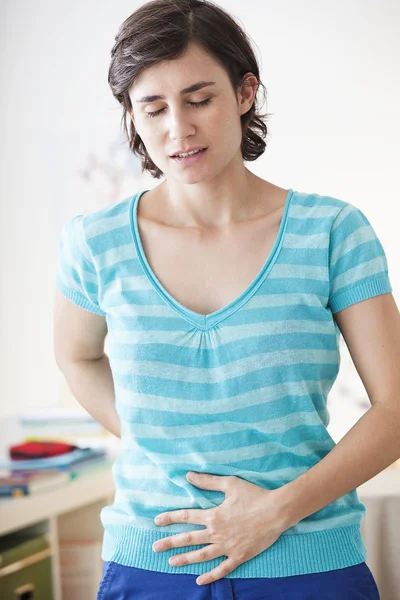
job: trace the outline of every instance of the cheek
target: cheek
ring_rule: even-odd
[[[145,140],[148,142],[154,138],[154,136],[157,136],[157,128],[155,123],[153,122],[157,120],[157,116],[152,123],[150,118],[140,115],[137,119],[135,124],[135,128],[137,133],[141,138],[144,142]]]
[[[161,138],[159,131],[154,127],[148,124],[144,124],[137,128],[136,130],[146,148],[149,153],[157,154],[160,146]]]
[[[218,132],[218,137],[221,137],[221,133],[225,138],[227,137],[231,139],[236,136],[238,129],[241,130],[240,120],[232,107],[230,107],[225,110],[221,110],[210,116],[209,124],[212,131]]]
[[[241,143],[242,133],[240,121],[238,122],[237,117],[227,114],[222,117],[220,116],[211,127],[211,131],[213,131],[212,139],[214,140],[214,145],[216,144],[225,149],[229,155]]]

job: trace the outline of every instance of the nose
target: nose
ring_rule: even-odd
[[[190,124],[187,117],[180,112],[179,111],[173,114],[172,110],[170,113],[169,128],[169,133],[171,140],[182,140],[194,134],[195,130],[194,126]]]

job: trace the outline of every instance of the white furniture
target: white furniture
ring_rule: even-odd
[[[47,535],[49,540],[52,553],[54,600],[62,600],[59,547],[59,541],[82,540],[101,541],[103,536],[103,529],[99,517],[99,513],[102,507],[113,502],[114,494],[114,487],[110,466],[85,475],[51,490],[33,495],[20,498],[0,501],[0,536],[19,530],[29,530]]]
[[[397,466],[388,468],[358,488],[359,499],[365,504],[367,511],[361,525],[361,530],[364,542],[367,548],[367,563],[375,578],[380,592],[381,600],[400,600],[400,467],[400,461],[396,461]]]

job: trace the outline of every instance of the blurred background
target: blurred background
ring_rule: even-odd
[[[160,182],[142,174],[139,160],[131,153],[120,126],[122,110],[112,96],[107,80],[111,48],[120,23],[145,2],[134,0],[93,0],[62,2],[58,0],[0,0],[0,128],[2,135],[0,170],[0,265],[1,271],[0,456],[5,462],[11,444],[47,435],[64,441],[107,450],[103,469],[90,469],[92,479],[77,477],[68,502],[47,519],[40,511],[43,501],[27,497],[0,501],[0,521],[9,520],[0,533],[2,537],[21,530],[47,537],[54,598],[91,599],[96,584],[89,581],[94,568],[78,572],[76,566],[97,557],[101,533],[97,521],[99,508],[113,497],[109,460],[118,449],[118,442],[89,419],[73,397],[54,361],[52,324],[57,245],[63,223],[72,216],[121,201],[141,189],[157,186]],[[400,277],[398,221],[400,213],[397,187],[400,129],[400,3],[396,0],[337,0],[334,4],[325,0],[248,0],[221,0],[217,3],[236,17],[253,40],[268,98],[262,110],[270,114],[266,153],[255,162],[246,164],[254,173],[282,187],[337,197],[360,208],[371,222],[386,251],[394,297],[400,306]],[[382,600],[400,600],[400,579],[396,567],[400,550],[400,471],[395,464],[381,476],[361,487],[359,496],[368,508],[363,530],[369,553],[367,561],[378,583]],[[329,396],[330,433],[337,442],[371,405],[342,338],[341,343],[342,368]],[[83,533],[82,518],[88,525]]]

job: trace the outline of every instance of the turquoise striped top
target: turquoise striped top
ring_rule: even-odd
[[[104,529],[102,559],[154,571],[200,575],[219,565],[226,557],[175,567],[168,564],[170,556],[200,548],[191,545],[155,554],[152,542],[175,533],[206,528],[202,525],[177,523],[160,527],[153,520],[160,513],[184,508],[211,509],[224,501],[224,492],[199,489],[185,479],[189,470],[219,475],[234,475],[271,490],[289,483],[320,461],[336,445],[328,432],[327,396],[337,376],[340,363],[339,345],[341,333],[333,317],[334,313],[367,298],[392,291],[385,252],[371,224],[360,209],[335,197],[289,190],[276,242],[260,271],[245,291],[230,304],[206,316],[185,308],[165,290],[148,263],[140,239],[137,220],[138,203],[145,190],[105,208],[70,218],[62,229],[59,244],[56,282],[63,295],[80,307],[106,317],[107,328],[106,349],[114,380],[116,408],[121,420],[121,449],[112,467],[116,490],[114,502],[100,511]],[[344,568],[365,561],[367,552],[359,528],[366,509],[354,490],[287,529],[272,546],[227,574],[227,578],[280,577]]]

